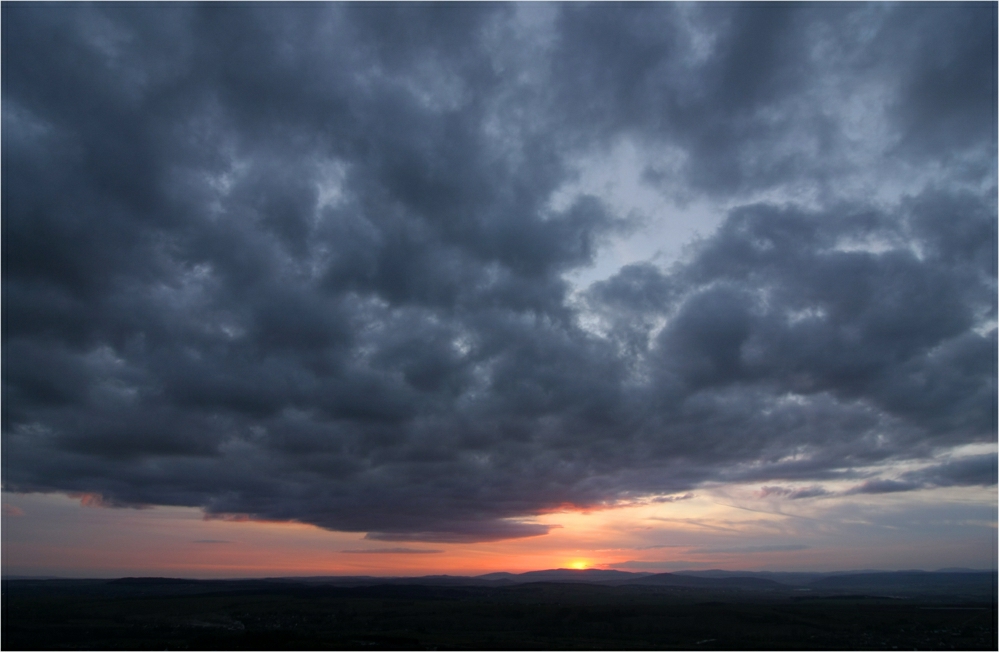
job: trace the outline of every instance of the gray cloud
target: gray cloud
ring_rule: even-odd
[[[968,486],[991,486],[997,484],[997,459],[995,455],[985,454],[956,459],[905,473],[898,480],[877,478],[869,480],[846,491],[845,494],[870,493],[889,493],[937,487]]]
[[[767,485],[762,487],[759,493],[760,497],[765,498],[773,496],[781,497],[785,497],[792,500],[799,499],[817,497],[830,495],[830,492],[820,486],[813,486],[793,488]]]
[[[921,488],[923,486],[917,483],[888,479],[881,479],[879,478],[866,481],[846,491],[846,495],[859,494],[877,494],[903,492]]]
[[[703,553],[758,553],[775,552],[796,551],[809,549],[809,546],[800,544],[775,544],[771,545],[730,547],[716,547],[699,549],[698,552]]]
[[[940,487],[965,486],[991,486],[997,484],[997,456],[990,454],[985,454],[959,458],[904,473],[898,479],[884,478],[871,478],[842,492],[832,492],[819,485],[793,488],[769,485],[761,487],[759,494],[760,498],[775,497],[792,499],[844,495],[893,493]]]
[[[393,548],[357,549],[342,550],[339,552],[354,554],[434,554],[443,552],[442,550],[434,549],[420,549],[399,547]]]
[[[681,495],[667,496],[661,496],[653,498],[650,502],[655,503],[669,503],[687,500],[691,499],[695,497],[694,493],[688,492]]]
[[[532,537],[547,534],[554,526],[513,521],[495,520],[480,522],[470,520],[448,524],[443,524],[434,530],[393,532],[367,532],[365,539],[385,541],[422,541],[442,543],[463,543],[501,540]]]
[[[98,494],[105,505],[187,505],[218,515],[304,522],[384,541],[483,541],[545,534],[531,515],[688,491],[706,481],[821,481],[874,463],[928,459],[957,445],[996,440],[995,5],[254,5],[16,5],[4,6],[2,195],[3,489]],[[552,201],[574,179],[579,160],[630,137],[648,145],[645,180],[671,202],[703,200],[728,209],[719,230],[692,244],[676,266],[634,263],[586,289],[566,280],[637,224],[592,193]],[[992,469],[949,466],[898,481],[938,486],[977,484]],[[874,198],[870,178],[888,194]]]
[[[984,454],[955,459],[915,471],[905,473],[902,477],[911,481],[916,481],[935,486],[989,486],[997,484],[997,459],[995,455]]]

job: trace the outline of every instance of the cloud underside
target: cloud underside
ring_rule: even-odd
[[[196,505],[212,515],[300,521],[385,541],[470,542],[546,534],[531,516],[685,492],[706,482],[819,483],[870,467],[941,460],[957,447],[996,439],[996,7],[961,5],[481,5],[5,5],[2,29],[2,336],[4,491],[60,491],[98,496],[102,505]],[[669,266],[658,259],[630,263],[588,287],[570,281],[619,239],[673,215],[621,212],[595,187],[567,196],[582,162],[627,140],[643,144],[642,182],[671,206],[707,204],[723,219]],[[856,492],[995,483],[995,456],[907,474],[868,479]]]

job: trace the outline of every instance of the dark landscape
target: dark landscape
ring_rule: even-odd
[[[110,580],[3,579],[3,626],[1,643],[4,650],[55,649],[401,649],[424,650],[479,649],[853,649],[994,650],[997,646],[996,572],[970,572],[740,573],[716,571],[652,574],[563,569],[520,574],[497,573],[476,577],[433,576],[416,578],[318,577],[247,580],[193,580],[162,578],[126,578]]]

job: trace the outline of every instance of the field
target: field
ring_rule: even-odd
[[[994,595],[948,590],[907,591],[895,596],[783,587],[758,591],[740,588],[545,582],[498,585],[439,585],[412,583],[377,583],[365,586],[341,586],[314,580],[193,581],[160,579],[119,580],[3,580],[3,650],[34,649],[410,649],[414,650],[493,649],[864,649],[997,649],[997,615]]]

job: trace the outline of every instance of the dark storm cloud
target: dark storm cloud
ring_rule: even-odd
[[[884,27],[886,39],[880,46],[893,63],[903,62],[899,77],[901,92],[893,108],[899,114],[904,146],[921,152],[948,158],[961,149],[996,140],[995,102],[997,90],[997,68],[993,55],[996,51],[996,31],[976,27],[976,21],[995,21],[996,5],[978,3],[957,7],[940,2],[921,12],[912,12]]]
[[[465,542],[536,536],[549,530],[529,517],[571,506],[595,507],[684,492],[706,481],[810,481],[849,476],[869,464],[929,458],[958,444],[994,441],[996,424],[995,5],[912,5],[434,5],[337,5],[3,5],[3,482],[7,491],[58,491],[99,496],[103,505],[199,505],[210,515],[298,521],[387,541]],[[644,177],[673,199],[707,198],[733,206],[723,223],[671,269],[636,263],[576,294],[567,274],[592,264],[601,246],[637,226],[594,194],[552,201],[574,178],[578,157],[602,151],[622,137],[679,154],[679,167],[651,158]],[[896,201],[872,200],[855,180],[886,168],[925,181]],[[897,482],[934,486],[983,484],[981,462],[953,462]],[[867,127],[855,98],[876,97],[884,128]],[[803,182],[815,187],[811,203],[787,200]]]

